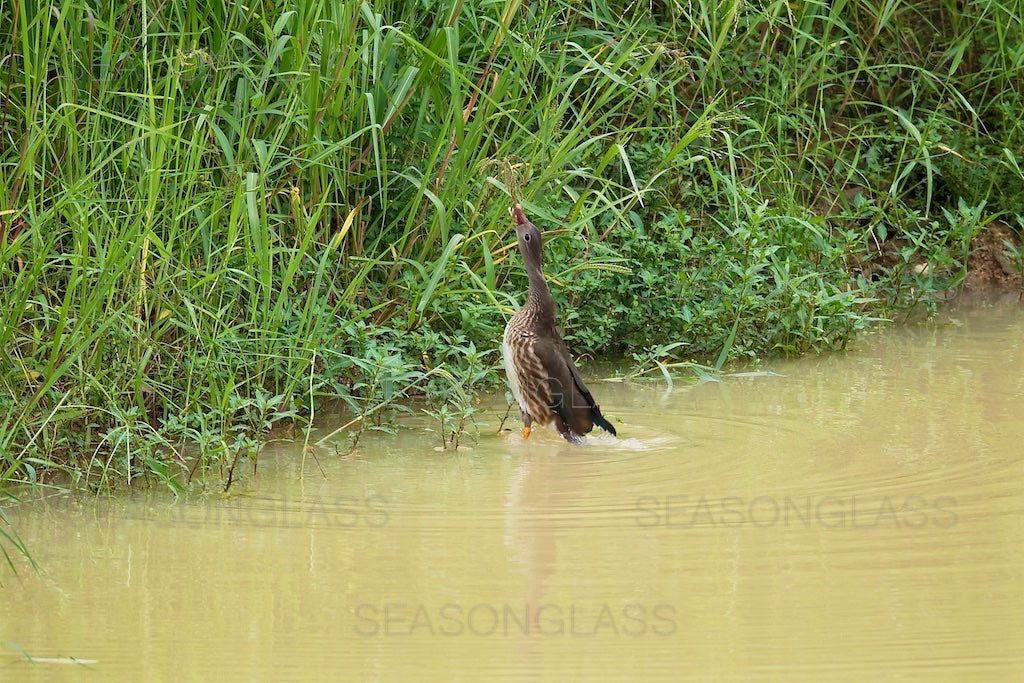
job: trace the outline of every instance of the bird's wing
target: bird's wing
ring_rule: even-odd
[[[540,342],[537,350],[549,382],[552,399],[552,408],[576,434],[585,434],[592,431],[595,413],[600,414],[592,395],[587,388],[573,362],[567,347],[561,339],[549,337]]]

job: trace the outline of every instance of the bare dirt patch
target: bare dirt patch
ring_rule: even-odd
[[[1019,238],[1008,225],[1000,221],[994,221],[978,234],[971,243],[971,251],[967,265],[967,275],[963,285],[965,292],[977,293],[1021,292],[1022,288],[1021,264],[1007,254],[1007,242],[1019,249],[1021,243]]]

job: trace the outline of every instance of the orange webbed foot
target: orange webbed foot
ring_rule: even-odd
[[[522,435],[524,440],[528,439],[533,429],[529,426],[525,426],[522,431]]]

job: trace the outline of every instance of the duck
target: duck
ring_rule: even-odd
[[[595,425],[614,436],[617,432],[604,416],[584,382],[565,343],[556,329],[557,308],[542,271],[542,239],[540,231],[526,216],[519,203],[509,210],[515,223],[518,245],[528,277],[529,285],[525,303],[508,321],[503,334],[503,354],[508,384],[520,410],[523,426],[522,435],[524,440],[529,438],[534,425],[552,427],[566,440],[575,444],[584,444],[584,436],[593,430]]]

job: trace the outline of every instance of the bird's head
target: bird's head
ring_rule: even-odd
[[[516,223],[516,230],[519,248],[525,260],[534,262],[539,266],[541,262],[542,248],[542,241],[540,231],[533,223],[529,221],[522,209],[521,205],[517,204],[509,210]]]

